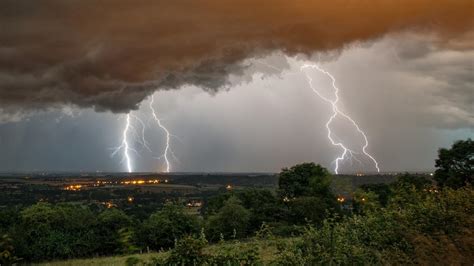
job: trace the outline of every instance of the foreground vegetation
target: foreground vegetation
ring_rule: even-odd
[[[278,191],[252,189],[222,193],[207,202],[202,216],[188,214],[181,205],[172,202],[143,220],[132,217],[117,209],[98,211],[83,205],[73,204],[54,204],[40,203],[24,209],[13,209],[3,210],[0,220],[0,230],[6,235],[0,240],[1,264],[6,265],[18,262],[54,260],[104,256],[118,254],[131,254],[127,256],[92,260],[101,264],[156,265],[253,265],[257,264],[288,265],[351,264],[472,264],[474,260],[474,191],[470,184],[474,175],[474,144],[472,140],[456,142],[451,149],[442,149],[436,164],[438,168],[434,181],[421,176],[402,175],[394,184],[367,185],[356,191],[349,197],[336,196],[331,188],[331,176],[325,168],[311,163],[304,163],[281,171]],[[88,261],[80,260],[77,264],[86,265]],[[133,255],[141,252],[147,255]]]

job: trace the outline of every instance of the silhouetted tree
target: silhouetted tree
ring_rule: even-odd
[[[331,177],[329,172],[322,166],[311,163],[304,163],[302,164],[296,165],[290,168],[284,168],[279,175],[279,188],[281,196],[289,198],[304,196],[328,196],[332,195],[330,188],[331,182]]]
[[[435,166],[438,168],[435,172],[435,179],[440,186],[448,186],[454,188],[458,188],[472,183],[474,175],[474,141],[470,139],[465,140],[459,140],[452,145],[451,149],[441,148],[438,153],[438,159],[436,159]]]
[[[286,219],[290,222],[296,224],[306,223],[307,220],[317,223],[321,222],[325,218],[327,213],[336,209],[337,205],[336,198],[331,189],[331,175],[324,167],[311,163],[304,163],[288,168],[284,168],[280,174],[279,185],[279,189],[280,195],[289,208]]]

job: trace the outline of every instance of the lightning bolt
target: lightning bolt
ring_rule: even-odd
[[[110,155],[113,157],[118,151],[123,150],[123,160],[125,161],[128,173],[131,173],[133,170],[131,159],[129,152],[133,151],[137,152],[129,146],[128,138],[129,132],[131,128],[130,121],[130,114],[126,114],[126,121],[122,134],[122,142],[120,146],[116,147],[114,152]]]
[[[144,122],[137,116],[133,115],[133,118],[140,123],[141,127],[141,136],[138,136],[136,132],[134,132],[136,137],[136,140],[151,153],[153,153],[153,152],[148,143],[145,136],[146,126]]]
[[[333,113],[325,125],[328,132],[327,136],[332,145],[342,148],[342,154],[335,159],[335,167],[334,172],[338,175],[339,166],[339,162],[345,159],[346,155],[349,153],[352,158],[355,152],[346,147],[342,142],[338,142],[333,139],[332,135],[331,124],[335,118],[339,115],[349,121],[356,129],[359,134],[363,136],[364,140],[364,144],[362,148],[363,154],[367,156],[374,164],[377,172],[381,172],[380,171],[377,160],[373,156],[367,152],[367,148],[369,144],[368,139],[365,133],[361,129],[357,123],[348,115],[343,112],[338,108],[337,104],[339,100],[339,89],[336,85],[336,81],[334,77],[328,72],[321,68],[315,64],[304,64],[300,69],[305,75],[308,81],[309,86],[313,91],[317,95],[323,100],[331,105]],[[320,72],[328,76],[331,80],[332,87],[334,90],[335,99],[332,100],[324,96],[313,86],[311,76],[307,72],[302,71],[308,68],[315,69]]]
[[[134,169],[130,152],[133,152],[139,155],[139,152],[133,148],[132,149],[132,144],[136,142],[146,149],[151,153],[154,153],[150,147],[145,134],[147,127],[145,123],[137,116],[133,114],[129,113],[124,117],[126,117],[124,127],[122,131],[122,141],[120,146],[113,148],[112,147],[113,151],[111,155],[113,157],[120,151],[122,151],[122,159],[121,163],[124,163],[126,166],[127,172],[131,173]],[[171,137],[175,137],[179,140],[176,136],[172,135],[166,127],[162,124],[160,119],[159,119],[153,106],[154,101],[154,97],[152,95],[149,107],[150,107],[152,115],[154,120],[161,129],[165,132],[166,136],[166,146],[164,152],[158,159],[164,158],[166,166],[165,172],[170,172],[171,168],[171,163],[169,159],[170,154],[175,160],[179,162],[179,161],[173,152],[171,148]],[[141,127],[141,133],[138,133],[136,128],[132,124],[132,120],[139,123]],[[129,142],[132,138],[133,143]]]
[[[170,147],[170,140],[171,136],[172,136],[167,128],[162,124],[160,119],[159,119],[153,106],[154,100],[154,95],[152,95],[151,98],[149,105],[150,109],[151,109],[153,118],[159,127],[165,132],[166,140],[166,144],[165,149],[161,157],[158,158],[164,158],[165,162],[166,168],[165,172],[170,172],[171,168],[171,164],[168,156],[171,152],[172,157],[174,155]]]
[[[305,74],[309,85],[313,92],[324,101],[330,104],[333,112],[329,119],[326,123],[325,126],[327,130],[327,137],[332,145],[336,146],[342,149],[342,152],[334,161],[335,166],[334,171],[337,175],[339,172],[339,168],[340,162],[344,160],[347,157],[355,160],[359,163],[363,163],[354,155],[358,153],[348,148],[341,142],[336,141],[333,137],[331,126],[332,122],[336,119],[338,115],[347,120],[354,126],[357,131],[364,139],[364,143],[362,150],[363,154],[369,158],[374,164],[377,172],[381,172],[377,161],[371,154],[366,151],[369,144],[368,139],[364,131],[362,131],[358,124],[348,115],[343,112],[338,108],[339,96],[339,89],[336,85],[336,80],[329,72],[323,69],[316,64],[304,64],[300,67],[300,71]],[[315,69],[329,77],[332,81],[331,84],[334,91],[335,100],[332,100],[322,95],[313,85],[311,76],[306,72],[302,70],[309,69],[307,68]],[[255,61],[258,63],[275,70],[283,72],[284,70],[270,64],[259,61]],[[292,75],[297,73],[294,72],[287,72]]]

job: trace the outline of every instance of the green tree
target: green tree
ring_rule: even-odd
[[[122,233],[125,229],[129,228],[132,224],[132,220],[122,211],[117,209],[108,209],[99,214],[96,232],[101,245],[100,252],[102,254],[111,254],[122,251],[126,249],[121,241],[122,237]]]
[[[432,185],[432,181],[431,181],[427,178],[425,176],[419,175],[415,175],[407,173],[397,177],[397,181],[392,185],[395,187],[407,187],[405,188],[413,187],[417,190],[422,190],[427,188],[431,186]]]
[[[240,200],[234,196],[232,196],[227,200],[222,208],[216,214],[209,217],[207,223],[207,230],[209,234],[211,240],[218,240],[222,234],[225,239],[236,238],[240,238],[246,236],[248,232],[248,228],[250,220],[251,215],[250,211],[243,207]]]
[[[290,210],[288,214],[289,215],[288,220],[293,224],[306,224],[307,222],[318,223],[325,219],[331,207],[336,207],[333,205],[329,205],[327,199],[320,197],[309,196],[307,197],[300,197],[292,199],[288,204]]]
[[[281,208],[284,207],[280,204],[278,199],[274,192],[267,189],[246,189],[242,191],[239,191],[236,195],[241,202],[244,207],[249,210],[251,214],[249,224],[249,231],[255,232],[255,231],[259,230],[263,222],[269,223],[274,222],[281,216]]]
[[[49,259],[49,260],[70,258],[77,257],[91,256],[96,252],[100,245],[94,230],[97,223],[97,218],[89,209],[82,205],[62,204],[53,205],[46,203],[40,203],[29,207],[21,212],[21,222],[15,229],[15,236],[18,243],[17,247],[19,256],[33,261]]]
[[[328,211],[332,211],[337,209],[337,205],[336,198],[331,189],[331,176],[327,169],[313,163],[304,163],[288,168],[284,168],[280,174],[279,179],[279,191],[281,196],[286,203],[289,209],[287,220],[293,223],[298,224],[304,223],[309,220],[315,223],[319,223],[325,218]]]
[[[378,196],[378,200],[381,205],[381,206],[385,207],[387,204],[391,195],[391,189],[390,185],[382,183],[377,183],[379,184],[365,184],[360,187],[363,191],[376,193],[375,194]]]
[[[378,194],[374,193],[376,192],[361,190],[363,189],[358,189],[354,192],[352,202],[354,214],[355,213],[361,214],[376,210],[381,207],[381,205]]]
[[[151,215],[148,219],[144,221],[138,232],[138,241],[144,246],[146,246],[154,250],[158,250],[162,248],[169,248],[173,246],[176,240],[181,238],[186,235],[195,234],[199,232],[199,223],[196,217],[185,213],[184,207],[172,204],[168,204],[163,207],[163,209]]]
[[[474,176],[474,141],[470,139],[464,140],[459,140],[452,145],[451,149],[441,148],[438,152],[438,159],[436,159],[435,164],[437,169],[435,172],[435,179],[440,186],[448,186],[454,188],[459,188],[468,184],[472,184]]]
[[[206,205],[205,213],[207,217],[216,214],[225,204],[230,197],[234,196],[239,199],[242,206],[250,211],[250,218],[248,232],[255,232],[260,229],[262,223],[274,223],[281,219],[284,215],[285,210],[284,207],[274,192],[268,189],[264,189],[250,188],[251,189],[246,189],[219,194],[210,198]]]
[[[332,194],[330,190],[331,180],[330,173],[322,166],[311,163],[304,163],[302,164],[296,165],[290,168],[284,168],[279,175],[279,190],[282,197],[292,198],[302,196],[309,196],[317,194],[318,195],[324,196]]]
[[[2,235],[6,233],[8,233],[12,226],[16,225],[20,220],[20,212],[19,208],[15,207],[9,207],[5,208],[0,208],[0,235]]]

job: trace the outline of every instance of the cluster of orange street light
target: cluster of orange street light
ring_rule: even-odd
[[[76,191],[80,190],[83,186],[81,185],[68,185],[70,186],[66,186],[65,189],[65,190]]]
[[[160,184],[161,182],[168,183],[169,181],[170,180],[166,179],[162,181],[158,179],[153,179],[155,180],[128,180],[119,182],[117,181],[96,181],[94,184],[90,185],[85,184],[85,185],[78,184],[74,184],[68,185],[63,189],[71,191],[76,191],[80,190],[85,187],[90,186],[98,187],[98,186],[110,184],[132,185],[136,185],[155,184]]]
[[[157,184],[161,183],[161,180],[157,179],[153,179],[155,180],[129,180],[120,182],[121,184],[128,185],[135,185],[152,184]],[[165,178],[164,183],[168,183],[169,182],[167,178],[166,180]]]

